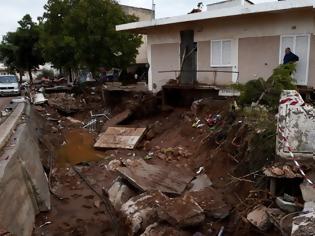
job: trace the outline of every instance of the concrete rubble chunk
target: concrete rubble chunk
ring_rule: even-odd
[[[202,209],[198,204],[190,195],[185,195],[182,197],[175,198],[164,201],[159,204],[160,206],[158,210],[158,214],[159,218],[166,221],[172,225],[182,227],[195,226],[201,224],[205,219],[205,215]]]
[[[278,132],[277,137],[276,147],[277,155],[283,158],[291,159],[290,153],[286,144],[283,140],[287,140],[293,153],[296,158],[306,159],[310,158],[311,160],[315,151],[315,144],[314,140],[315,134],[315,111],[314,107],[305,103],[301,95],[297,91],[293,90],[284,90],[281,95],[278,116],[278,129],[283,131],[282,132]],[[287,137],[283,137],[284,133]]]
[[[121,210],[122,215],[126,220],[127,224],[129,227],[129,232],[133,235],[137,233],[141,230],[145,230],[148,226],[158,221],[158,215],[157,210],[161,202],[168,200],[167,196],[166,196],[159,191],[153,191],[141,194],[128,200],[125,204],[122,205]]]
[[[212,183],[208,176],[205,174],[200,174],[202,175],[199,175],[192,181],[191,182],[192,187],[188,190],[194,192],[196,191],[199,191],[212,186]]]
[[[209,187],[199,191],[189,192],[188,192],[184,195],[190,196],[194,199],[203,210],[208,218],[209,217],[220,219],[224,219],[229,215],[230,211],[230,207],[224,202],[222,194],[218,192],[218,191],[211,187]]]
[[[186,170],[181,169],[173,166],[163,165],[153,165],[149,164],[143,160],[140,159],[132,161],[126,161],[126,167],[120,167],[117,169],[121,176],[125,179],[130,183],[141,191],[145,191],[158,190],[164,193],[179,195],[183,193],[187,186],[193,178],[193,174]]]
[[[291,213],[296,212],[301,210],[302,208],[296,204],[297,203],[287,201],[282,198],[284,197],[277,197],[276,199],[276,203],[279,208],[284,211],[287,212]]]
[[[314,235],[315,229],[315,213],[314,211],[309,213],[299,215],[299,216],[293,218],[291,236],[307,236]]]
[[[160,223],[154,223],[146,228],[146,230],[139,236],[164,236],[168,235],[175,236],[189,236],[190,234],[175,228],[168,225],[158,224]]]
[[[315,190],[314,186],[311,185],[305,182],[304,181],[301,185],[300,183],[300,188],[302,193],[303,199],[305,202],[309,202],[311,201],[315,202]]]
[[[247,220],[253,225],[262,231],[267,231],[272,225],[272,224],[267,213],[267,207],[263,206],[264,205],[259,205],[252,211],[247,215]]]
[[[108,165],[106,166],[107,170],[111,171],[115,171],[119,168],[117,167],[121,167],[123,165],[121,161],[116,159],[111,161],[110,161]]]
[[[118,178],[110,188],[108,191],[109,199],[116,210],[120,210],[121,206],[126,202],[132,197],[136,195],[136,193],[127,185],[119,178]]]

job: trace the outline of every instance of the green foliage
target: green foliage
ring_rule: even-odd
[[[273,109],[274,109],[278,106],[278,102],[282,91],[285,90],[289,90],[296,89],[292,75],[295,73],[296,65],[292,63],[290,64],[281,65],[274,69],[273,73],[266,82],[262,77],[256,80],[252,80],[248,82],[244,85],[236,84],[238,85],[233,85],[233,88],[237,89],[242,93],[239,99],[239,103],[243,106],[249,105],[259,102],[259,104],[265,105]]]
[[[39,42],[40,32],[40,27],[37,23],[33,22],[30,15],[25,15],[19,23],[19,26],[15,32],[8,32],[4,37],[0,45],[0,58],[10,70],[16,71],[22,74],[26,71],[28,71],[32,80],[31,71],[35,69],[44,62],[38,42]]]
[[[134,62],[137,54],[137,49],[141,43],[141,37],[136,35],[124,32],[118,32],[114,29],[116,25],[138,20],[133,16],[126,15],[115,1],[111,0],[49,0],[45,6],[45,12],[41,20],[43,28],[41,43],[46,61],[52,62],[56,67],[69,69],[72,68],[87,68],[93,72],[100,67],[125,67]]]

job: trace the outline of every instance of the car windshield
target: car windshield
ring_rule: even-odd
[[[0,83],[17,83],[17,78],[14,76],[0,76]]]

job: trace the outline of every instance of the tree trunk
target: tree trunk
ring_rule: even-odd
[[[69,82],[72,83],[73,81],[72,75],[72,71],[70,67],[69,70]]]
[[[21,85],[23,82],[23,74],[21,70],[19,70],[19,81]]]
[[[30,80],[30,83],[33,84],[32,70],[30,69],[28,69],[29,76]]]

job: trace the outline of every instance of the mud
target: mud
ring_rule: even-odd
[[[93,148],[95,141],[94,136],[86,130],[82,129],[74,129],[66,132],[64,136],[65,140],[63,145],[57,151],[56,163],[60,165],[65,165],[67,164],[74,165],[85,162],[101,160],[101,159],[106,157],[103,152],[98,151]]]

